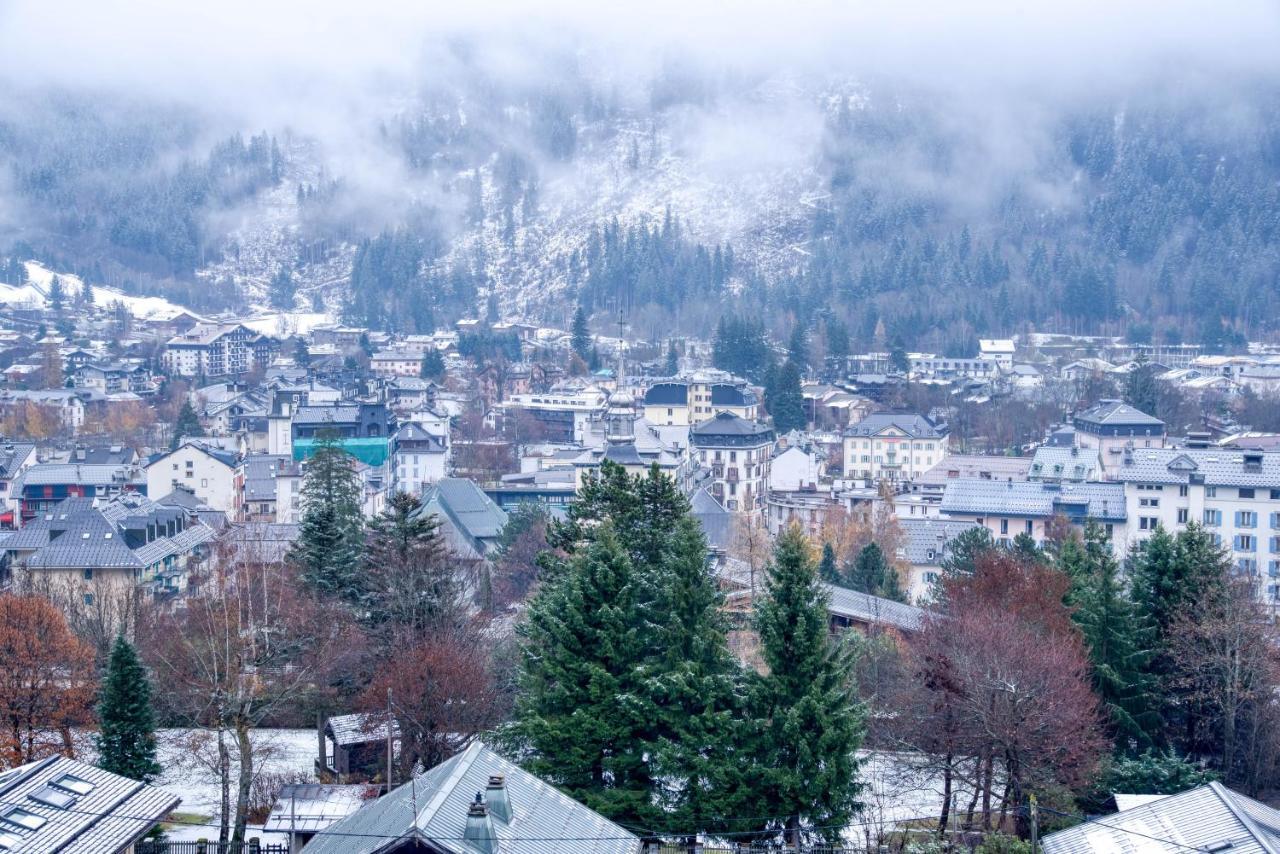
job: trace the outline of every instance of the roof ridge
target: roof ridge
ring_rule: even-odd
[[[1208,785],[1211,790],[1224,804],[1268,854],[1280,854],[1276,846],[1272,844],[1267,835],[1236,801],[1236,797],[1246,797],[1226,787],[1218,781],[1211,781]]]
[[[455,758],[456,764],[448,776],[439,786],[436,793],[413,819],[413,828],[418,829],[428,823],[454,790],[460,783],[467,770],[471,767],[483,746],[481,742],[477,740]]]

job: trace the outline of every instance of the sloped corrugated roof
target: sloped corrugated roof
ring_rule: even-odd
[[[1094,820],[1045,836],[1041,843],[1046,854],[1129,854],[1133,852],[1161,852],[1184,854],[1189,850],[1216,850],[1218,845],[1229,846],[1230,854],[1280,854],[1280,812],[1231,790],[1215,782]]]
[[[641,850],[641,839],[491,751],[478,742],[462,752],[330,827],[328,834],[321,832],[303,849],[306,854],[371,854],[389,849],[397,840],[417,838],[452,854],[474,854],[478,850],[464,840],[468,808],[477,793],[485,791],[490,775],[503,775],[511,810],[511,821],[505,822],[489,814],[500,854],[635,854]]]
[[[1003,482],[969,478],[949,481],[945,488],[940,508],[944,514],[1011,516],[1034,518],[1047,518],[1059,513],[1071,516],[1087,516],[1103,521],[1121,522],[1127,518],[1123,483],[1078,483],[1054,484],[1035,482]]]
[[[829,598],[828,609],[830,613],[860,622],[892,626],[905,631],[915,631],[919,629],[925,611],[917,607],[833,585],[823,583]]]

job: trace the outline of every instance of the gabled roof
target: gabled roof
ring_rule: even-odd
[[[315,833],[327,828],[339,820],[355,812],[366,803],[365,793],[371,788],[363,784],[310,784],[289,784],[282,787],[262,830],[268,832],[280,832]]]
[[[437,513],[447,516],[460,531],[474,541],[489,540],[498,537],[507,521],[507,514],[472,481],[464,478],[443,478],[430,487],[424,497],[423,506],[419,513]]]
[[[1189,851],[1209,851],[1228,850],[1233,854],[1280,854],[1280,811],[1238,793],[1216,782],[1175,794],[1045,836],[1041,843],[1046,854],[1111,854],[1134,851],[1183,853]]]
[[[957,479],[947,482],[940,507],[942,513],[981,516],[1004,516],[1034,518],[1048,518],[1059,513],[1072,517],[1086,516],[1105,522],[1122,522],[1127,518],[1123,483],[1074,483],[1056,484],[1036,482],[1006,482],[971,479]]]
[[[329,731],[335,744],[345,747],[357,744],[384,741],[387,735],[387,726],[385,721],[374,715],[358,713],[329,717],[326,727]],[[399,727],[395,720],[391,720],[392,737],[399,738]]]
[[[165,791],[66,757],[56,756],[18,767],[0,774],[0,850],[10,849],[30,854],[72,854],[79,852],[116,852],[126,849],[179,804],[179,798]],[[35,816],[29,823],[39,823],[38,827],[30,828],[3,822],[4,813],[17,808]],[[52,792],[53,798],[44,797],[43,792]],[[64,806],[54,806],[48,801],[56,801]]]
[[[331,826],[328,833],[320,833],[303,849],[306,854],[370,854],[392,851],[414,839],[451,854],[475,854],[479,849],[464,840],[468,809],[477,793],[485,791],[491,775],[503,776],[511,813],[510,821],[503,821],[490,810],[489,817],[500,854],[637,854],[641,849],[641,839],[476,742],[463,751]]]
[[[847,428],[844,435],[854,437],[870,437],[877,436],[889,431],[900,432],[911,439],[945,439],[949,432],[944,427],[940,427],[924,416],[917,413],[903,412],[877,412],[869,415],[861,421]]]
[[[834,615],[873,625],[887,625],[906,631],[915,631],[919,629],[925,611],[917,607],[837,586],[823,583],[829,598],[828,611]]]
[[[1109,399],[1100,401],[1096,405],[1074,415],[1074,423],[1079,428],[1081,424],[1098,426],[1121,427],[1164,428],[1164,422],[1137,409],[1119,400]]]

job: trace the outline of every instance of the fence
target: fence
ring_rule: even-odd
[[[230,843],[220,843],[216,841],[182,841],[148,840],[143,839],[135,845],[135,854],[289,854],[289,846],[285,844],[260,844],[256,839],[234,845]]]

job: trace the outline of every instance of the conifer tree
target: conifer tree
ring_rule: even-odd
[[[424,513],[421,501],[408,493],[398,492],[389,499],[385,509],[368,523],[364,538],[364,571],[361,578],[361,599],[367,610],[366,619],[375,631],[384,635],[395,634],[403,640],[406,633],[414,636],[457,619],[461,605],[461,589],[435,515]]]
[[[944,556],[940,564],[943,575],[958,576],[970,575],[974,573],[977,559],[983,554],[995,548],[994,540],[989,530],[984,527],[977,526],[965,530],[946,543]]]
[[[438,380],[445,376],[446,368],[443,359],[440,353],[436,348],[432,347],[425,352],[420,367],[420,378]]]
[[[825,542],[823,546],[819,566],[819,576],[822,581],[832,584],[842,585],[844,580],[841,575],[838,565],[834,548],[830,542]]]
[[[679,359],[674,340],[669,341],[664,366],[664,375],[669,377],[674,376],[679,372]]]
[[[1138,752],[1149,747],[1159,734],[1160,718],[1154,711],[1152,685],[1148,672],[1151,656],[1146,644],[1149,634],[1133,604],[1122,580],[1118,563],[1113,556],[1110,543],[1098,522],[1090,520],[1086,525],[1083,544],[1063,551],[1066,565],[1060,567],[1072,578],[1068,601],[1074,608],[1073,619],[1080,628],[1089,653],[1093,683],[1109,719],[1109,729],[1119,751]]]
[[[654,716],[643,688],[647,626],[641,614],[641,603],[647,594],[641,590],[635,569],[610,522],[599,527],[588,547],[573,557],[564,576],[543,585],[530,602],[527,618],[520,629],[522,647],[520,685],[514,722],[506,733],[523,766],[614,821],[650,826],[659,817],[653,800],[654,787],[647,755]]]
[[[299,535],[290,552],[290,557],[299,567],[302,580],[317,591],[355,603],[361,599],[360,559],[363,547],[363,521],[361,509],[361,486],[353,464],[354,460],[342,447],[339,439],[333,432],[319,435],[306,466],[302,490],[302,513]]]
[[[759,729],[751,773],[756,776],[755,791],[759,800],[752,815],[771,817],[757,825],[761,833],[783,834],[796,846],[805,831],[833,843],[859,808],[858,762],[855,755],[865,734],[863,705],[858,700],[853,676],[854,658],[842,640],[832,638],[828,629],[827,604],[805,534],[794,525],[779,537],[766,585],[765,598],[757,607],[756,622],[767,673],[754,679],[750,696],[753,718]]]
[[[866,544],[860,551],[848,570],[843,586],[872,595],[897,601],[905,601],[905,595],[901,588],[897,572],[889,563],[879,545],[873,541]]]
[[[698,521],[686,514],[676,523],[664,568],[656,586],[654,614],[662,616],[657,625],[652,663],[647,667],[644,689],[655,715],[653,762],[655,780],[663,781],[657,796],[667,815],[668,827],[706,831],[736,829],[723,821],[725,816],[735,815],[744,781],[739,752],[741,731],[736,700],[738,668],[728,649],[722,598],[707,560],[707,546]]]
[[[197,414],[189,400],[183,402],[172,430],[171,449],[176,449],[184,438],[204,436],[204,431]]]
[[[578,305],[574,313],[571,326],[571,348],[578,357],[585,361],[591,361],[592,341],[585,312],[582,305]]]
[[[66,298],[66,292],[61,277],[55,274],[51,279],[48,292],[48,298],[50,307],[55,314],[60,314],[65,306]]]
[[[780,434],[795,430],[803,430],[807,425],[799,369],[793,361],[788,360],[779,371],[767,403],[770,413],[773,417],[775,430]]]
[[[151,782],[162,770],[156,758],[155,724],[152,711],[152,694],[149,678],[132,645],[120,634],[112,647],[102,687],[98,709],[99,731],[95,739],[98,752],[98,766],[107,771],[145,783]]]

